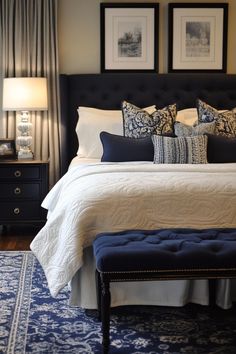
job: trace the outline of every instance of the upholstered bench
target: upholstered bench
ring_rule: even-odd
[[[96,263],[97,292],[98,306],[101,315],[103,339],[103,354],[108,353],[109,349],[110,309],[110,292],[109,288],[110,282],[156,280],[197,279],[236,278],[236,229],[213,229],[209,230],[177,229],[162,229],[151,231],[126,231],[114,233],[107,233],[99,234],[94,241],[93,246]]]

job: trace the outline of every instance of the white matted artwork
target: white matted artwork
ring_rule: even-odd
[[[227,12],[228,8],[227,4],[185,4],[169,4],[169,72],[179,71],[226,72],[227,44]]]
[[[157,71],[157,65],[158,37],[157,33],[158,29],[158,4],[135,4],[113,3],[107,4],[101,3],[101,72],[112,71]]]

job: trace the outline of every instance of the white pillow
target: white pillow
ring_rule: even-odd
[[[106,110],[98,109],[90,107],[85,107],[79,106],[78,111],[79,119],[76,127],[76,131],[79,142],[79,148],[77,154],[79,157],[92,158],[96,158],[101,159],[103,151],[102,144],[100,140],[100,133],[103,131],[113,134],[119,135],[123,135],[123,118],[121,110]],[[155,105],[145,108],[144,109],[149,113],[153,113],[156,109]]]
[[[178,121],[187,125],[191,126],[195,125],[193,124],[198,121],[198,116],[197,109],[195,108],[187,108],[189,109],[184,109],[177,112],[176,122],[177,121]]]

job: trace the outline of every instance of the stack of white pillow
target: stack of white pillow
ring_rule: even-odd
[[[78,110],[79,119],[76,127],[76,131],[79,143],[79,148],[77,154],[80,158],[96,159],[100,160],[103,152],[102,144],[100,140],[100,133],[103,131],[113,134],[119,135],[123,135],[123,118],[121,110],[104,110],[90,107],[86,107],[80,106]],[[191,126],[197,121],[198,117],[196,108],[190,108],[178,111],[176,121],[178,121]],[[148,107],[144,108],[149,114],[153,113],[156,109],[155,105]]]

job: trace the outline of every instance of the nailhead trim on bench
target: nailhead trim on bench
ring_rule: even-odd
[[[198,271],[196,272],[207,271],[236,271],[236,268],[190,268],[192,269],[186,268],[181,268],[183,269],[179,269],[157,270],[149,270],[125,271],[120,271],[104,272],[98,269],[97,268],[98,272],[99,272],[103,274],[118,274],[137,273],[153,273],[151,272],[161,273],[174,272],[172,273],[185,272],[191,272]]]
[[[110,302],[110,282],[174,280],[193,279],[221,279],[236,278],[236,229],[216,229],[208,230],[172,229],[145,231],[139,230],[123,231],[119,233],[106,233],[98,235],[93,244],[96,261],[96,272],[98,305],[99,313],[102,318],[103,348],[103,354],[107,354],[109,350]],[[182,252],[176,257],[176,247],[180,247]],[[204,266],[208,264],[211,266],[201,268],[198,264],[201,260]],[[212,256],[212,252],[217,247],[217,255]],[[142,264],[151,269],[141,270]],[[172,266],[176,265],[176,268],[168,269],[168,265]],[[187,267],[178,267],[185,263]],[[220,267],[210,267],[215,264]],[[137,267],[137,270],[131,269]]]

